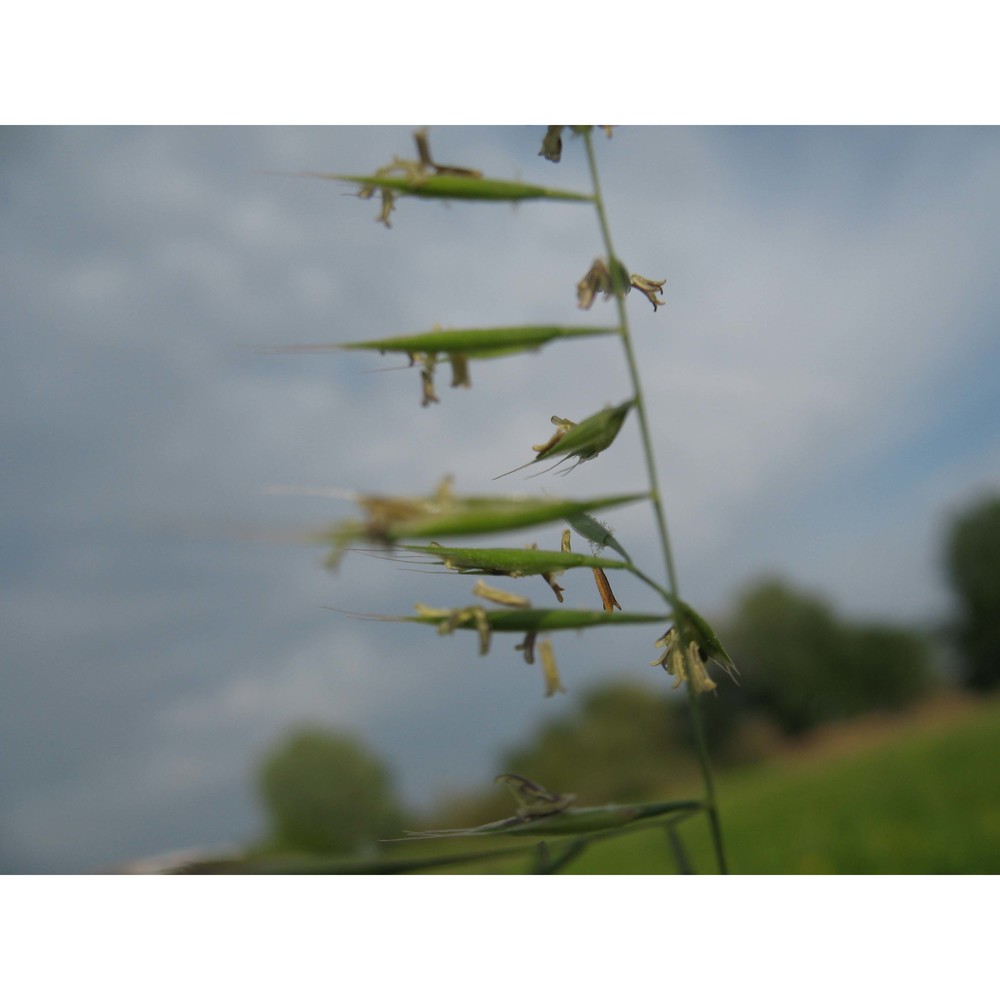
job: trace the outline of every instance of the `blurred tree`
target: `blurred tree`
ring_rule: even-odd
[[[690,773],[693,763],[681,737],[677,714],[673,710],[673,699],[642,686],[620,682],[608,684],[589,690],[571,716],[545,724],[529,744],[506,755],[502,769],[522,774],[554,791],[578,793],[582,802],[638,801],[663,789],[665,785]]]
[[[916,632],[884,625],[846,625],[846,656],[843,664],[846,687],[844,703],[850,714],[876,709],[899,709],[917,700],[927,692],[931,684],[933,674],[930,649],[926,638]]]
[[[1000,687],[1000,497],[990,497],[969,508],[952,523],[946,545],[946,570],[959,602],[959,613],[954,632],[960,655],[963,681],[971,689],[982,691]]]
[[[740,670],[740,693],[746,707],[763,712],[788,734],[798,734],[818,724],[870,710],[899,708],[915,699],[926,690],[930,681],[930,656],[926,641],[919,634],[887,626],[857,626],[840,623],[824,602],[814,596],[797,592],[778,580],[758,582],[743,594],[728,633],[731,650]]]
[[[398,836],[403,823],[400,810],[395,800],[388,771],[357,739],[339,733],[315,728],[297,731],[267,755],[260,769],[259,785],[272,825],[271,848],[323,853],[343,853],[352,851],[383,836]]]

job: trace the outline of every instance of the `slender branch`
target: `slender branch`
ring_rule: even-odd
[[[619,321],[621,339],[631,377],[650,490],[666,571],[669,593],[657,587],[666,601],[673,606],[673,598],[679,599],[679,589],[676,570],[660,493],[649,425],[638,367],[632,343],[625,304],[625,288],[621,287],[606,214],[593,147],[591,132],[587,130],[583,135],[591,175],[595,206],[611,272]],[[687,691],[696,739],[696,747],[704,784],[706,805],[719,869],[724,875],[728,871],[716,802],[714,784],[697,694],[688,682]],[[648,583],[653,583],[642,574],[634,571]]]
[[[629,564],[628,570],[639,579],[660,595],[672,608],[676,608],[677,602],[675,595],[641,571],[633,564]]]
[[[584,837],[572,841],[561,850],[553,856],[551,849],[545,840],[537,845],[537,856],[533,874],[545,875],[558,873],[585,850],[591,840]]]
[[[636,360],[632,345],[624,299],[624,290],[617,287],[615,297],[619,320],[620,333],[627,360],[636,400],[635,406],[640,427],[652,502],[654,508],[670,590],[675,594],[679,593],[676,570],[670,545],[665,516],[659,492],[658,482],[644,398]],[[613,263],[617,259],[614,255],[590,132],[584,134],[594,193],[595,205],[608,258],[609,269],[615,274]]]
[[[682,840],[678,831],[676,822],[669,822],[664,825],[666,835],[677,863],[679,874],[690,875],[695,873],[688,857]]]

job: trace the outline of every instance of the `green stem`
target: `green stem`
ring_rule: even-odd
[[[572,841],[560,851],[553,855],[549,846],[546,842],[540,842],[537,846],[537,858],[532,874],[557,874],[567,865],[584,851],[591,841],[587,838],[579,838]]]
[[[591,135],[590,131],[583,134],[593,187],[595,205],[614,286],[621,338],[634,390],[635,404],[647,469],[651,500],[654,510],[666,571],[669,594],[661,592],[667,602],[672,604],[670,595],[679,599],[679,589],[676,570],[660,493],[649,425],[638,367],[632,343],[625,306],[625,291],[616,279],[618,272],[603,200]],[[716,801],[714,783],[708,754],[700,708],[696,694],[688,682],[687,690],[696,741],[696,748],[704,782],[706,806],[719,870],[724,874],[728,871]]]
[[[628,571],[654,590],[673,608],[677,607],[677,600],[671,592],[648,576],[640,570],[633,564],[628,564]]]

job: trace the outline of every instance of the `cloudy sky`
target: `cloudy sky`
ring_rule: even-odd
[[[554,344],[536,355],[473,363],[471,391],[439,385],[440,406],[420,408],[419,376],[373,354],[265,354],[254,347],[332,343],[449,326],[613,321],[610,304],[578,311],[573,288],[600,250],[595,214],[585,204],[453,205],[401,201],[391,231],[373,222],[378,207],[337,184],[289,176],[303,170],[362,172],[412,152],[409,128],[80,128],[0,130],[0,543],[0,871],[85,871],[165,850],[245,841],[263,831],[253,774],[262,754],[294,726],[314,722],[355,733],[391,765],[405,800],[417,807],[456,789],[489,786],[501,753],[601,678],[663,679],[649,668],[655,636],[640,627],[556,638],[567,696],[545,701],[541,678],[502,640],[481,660],[470,634],[443,638],[416,626],[362,622],[325,608],[405,615],[414,603],[469,604],[471,581],[351,553],[335,577],[321,568],[322,554],[291,537],[355,512],[343,499],[269,491],[269,486],[422,493],[451,473],[458,491],[537,490],[577,496],[645,488],[633,416],[613,451],[563,477],[491,479],[531,457],[530,445],[548,437],[552,413],[577,419],[631,395],[626,370],[614,340]],[[623,128],[597,144],[616,250],[629,269],[666,282],[667,306],[656,313],[635,293],[628,301],[684,594],[706,613],[724,613],[746,582],[768,571],[825,594],[843,614],[912,623],[941,621],[949,606],[938,563],[943,526],[954,511],[1000,483],[1000,294],[995,277],[1000,239],[1000,133],[995,129]],[[434,157],[501,176],[587,190],[581,145],[568,141],[559,166],[537,157],[541,128],[432,128]],[[642,507],[609,514],[620,540],[660,575],[649,514]],[[627,610],[658,610],[642,591],[622,582],[617,593]],[[586,577],[567,593],[568,604],[593,603]],[[511,539],[558,545],[553,527]],[[547,602],[542,582],[515,584],[538,605]]]

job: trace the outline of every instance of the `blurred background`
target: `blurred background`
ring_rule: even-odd
[[[7,128],[0,131],[0,450],[3,490],[0,506],[0,871],[93,872],[173,850],[250,845],[337,852],[410,823],[478,822],[510,813],[510,805],[487,795],[497,772],[516,769],[587,803],[676,794],[692,782],[685,721],[642,627],[556,637],[566,694],[545,700],[542,679],[504,640],[480,659],[474,636],[356,620],[334,610],[406,615],[414,604],[467,605],[472,581],[350,552],[336,576],[298,535],[354,513],[351,503],[308,491],[429,492],[448,473],[459,491],[529,490],[579,496],[645,487],[633,417],[612,450],[564,477],[491,479],[528,459],[556,413],[576,420],[631,394],[618,347],[605,339],[551,345],[538,354],[471,364],[472,389],[438,388],[441,404],[422,409],[418,374],[377,355],[269,354],[256,348],[329,343],[463,325],[614,322],[610,303],[579,312],[574,288],[601,250],[595,216],[584,204],[462,205],[401,200],[388,230],[348,186],[293,176],[302,171],[366,172],[414,151],[410,128]],[[999,131],[974,128],[638,128],[595,137],[616,251],[630,270],[667,283],[658,313],[636,294],[628,301],[684,596],[714,622],[742,673],[705,700],[737,870],[995,870],[1000,863],[1000,808],[988,778],[997,738],[1000,446]],[[429,132],[435,159],[498,176],[587,191],[582,146],[568,138],[558,166],[537,156],[545,128],[437,128]],[[617,508],[607,518],[630,553],[651,553],[646,570],[659,577],[651,516],[642,508]],[[626,611],[659,610],[640,586],[611,580]],[[567,604],[592,605],[592,582],[566,574]],[[548,590],[536,579],[510,586],[544,605]],[[559,545],[555,527],[510,540]],[[637,846],[627,862],[648,871],[657,863]]]

